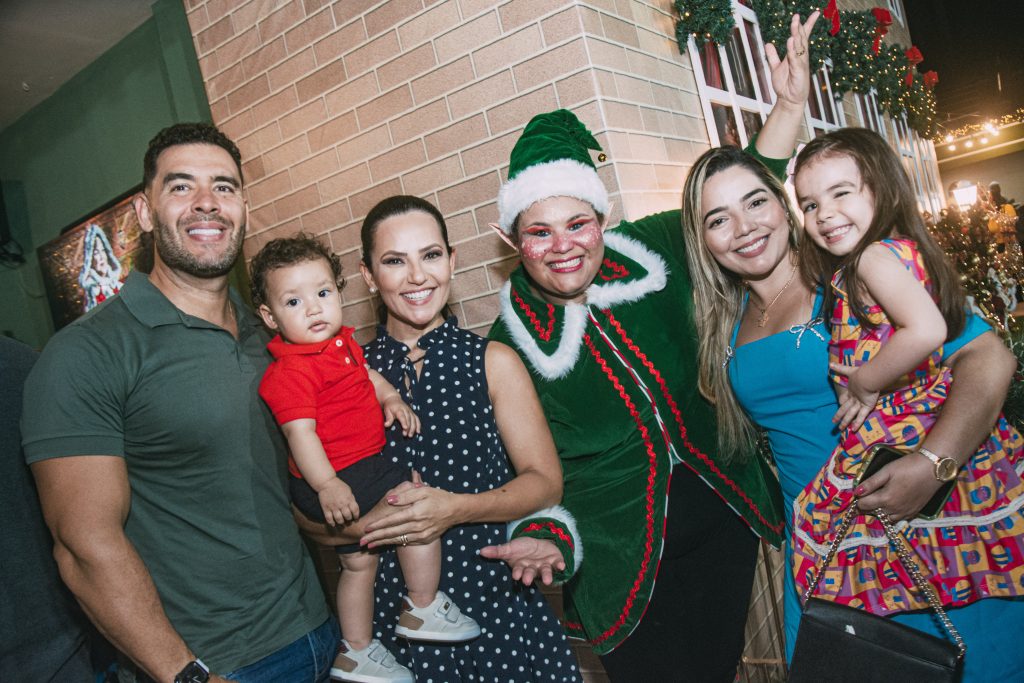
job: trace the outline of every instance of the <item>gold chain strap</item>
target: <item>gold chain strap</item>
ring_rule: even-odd
[[[923,576],[917,562],[911,555],[905,539],[898,533],[888,515],[879,507],[871,512],[881,521],[889,540],[893,545],[904,567],[910,575],[915,585],[935,612],[946,631],[954,641],[959,651],[958,657],[962,660],[966,652],[966,646],[960,634],[948,616],[931,584]],[[853,520],[857,515],[857,499],[854,498],[843,518],[821,566],[817,571],[802,599],[805,603],[814,594],[827,568],[832,562],[842,541],[845,537]]]

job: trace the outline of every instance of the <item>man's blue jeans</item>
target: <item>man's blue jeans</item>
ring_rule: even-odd
[[[326,683],[329,679],[329,674],[340,640],[340,632],[335,617],[330,617],[322,625],[286,646],[258,661],[226,674],[221,674],[224,678],[241,683]]]

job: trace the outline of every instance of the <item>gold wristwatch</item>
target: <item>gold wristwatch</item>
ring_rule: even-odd
[[[927,449],[923,447],[919,447],[917,452],[929,459],[934,464],[934,474],[937,480],[944,482],[951,481],[957,477],[960,466],[956,460],[948,457],[941,457]]]

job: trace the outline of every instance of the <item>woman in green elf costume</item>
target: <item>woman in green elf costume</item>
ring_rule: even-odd
[[[588,151],[600,146],[572,113],[561,110],[533,117],[512,151],[508,178],[499,195],[500,233],[523,260],[501,292],[501,313],[490,335],[516,349],[529,369],[557,446],[564,472],[564,506],[574,514],[586,557],[565,587],[567,631],[592,645],[613,680],[732,681],[739,659],[759,537],[778,545],[784,528],[778,488],[765,462],[749,454],[718,452],[714,409],[698,395],[697,343],[691,291],[678,209],[607,228],[611,204]],[[781,175],[794,146],[808,94],[807,37],[818,14],[802,25],[794,16],[786,59],[780,61],[771,45],[767,51],[778,101],[750,151]],[[516,533],[543,535],[558,543],[565,534],[556,521],[520,525]],[[487,552],[516,562],[508,547]]]

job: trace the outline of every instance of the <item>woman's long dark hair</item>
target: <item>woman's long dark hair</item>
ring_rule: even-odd
[[[360,234],[362,250],[362,263],[373,273],[373,266],[371,258],[376,231],[380,224],[387,219],[416,211],[428,214],[435,220],[439,228],[447,255],[452,253],[447,227],[443,216],[433,204],[419,197],[407,195],[394,195],[378,202],[367,214],[362,224]],[[378,319],[382,325],[387,321],[387,310],[383,303],[378,308]],[[446,302],[441,314],[446,318],[454,315]]]
[[[866,128],[843,128],[810,141],[797,156],[795,174],[800,172],[812,161],[824,157],[849,156],[856,164],[863,180],[874,196],[874,215],[871,224],[861,240],[849,254],[838,258],[807,239],[801,255],[801,268],[806,279],[821,284],[824,291],[824,311],[831,311],[835,303],[835,295],[828,283],[838,268],[843,268],[847,294],[852,311],[861,325],[869,329],[877,326],[868,319],[864,307],[863,290],[857,270],[860,257],[869,245],[880,240],[896,236],[906,237],[915,241],[933,285],[933,293],[947,326],[947,340],[957,337],[963,329],[965,322],[965,298],[958,274],[926,227],[918,209],[916,197],[910,179],[896,154],[880,135]]]

